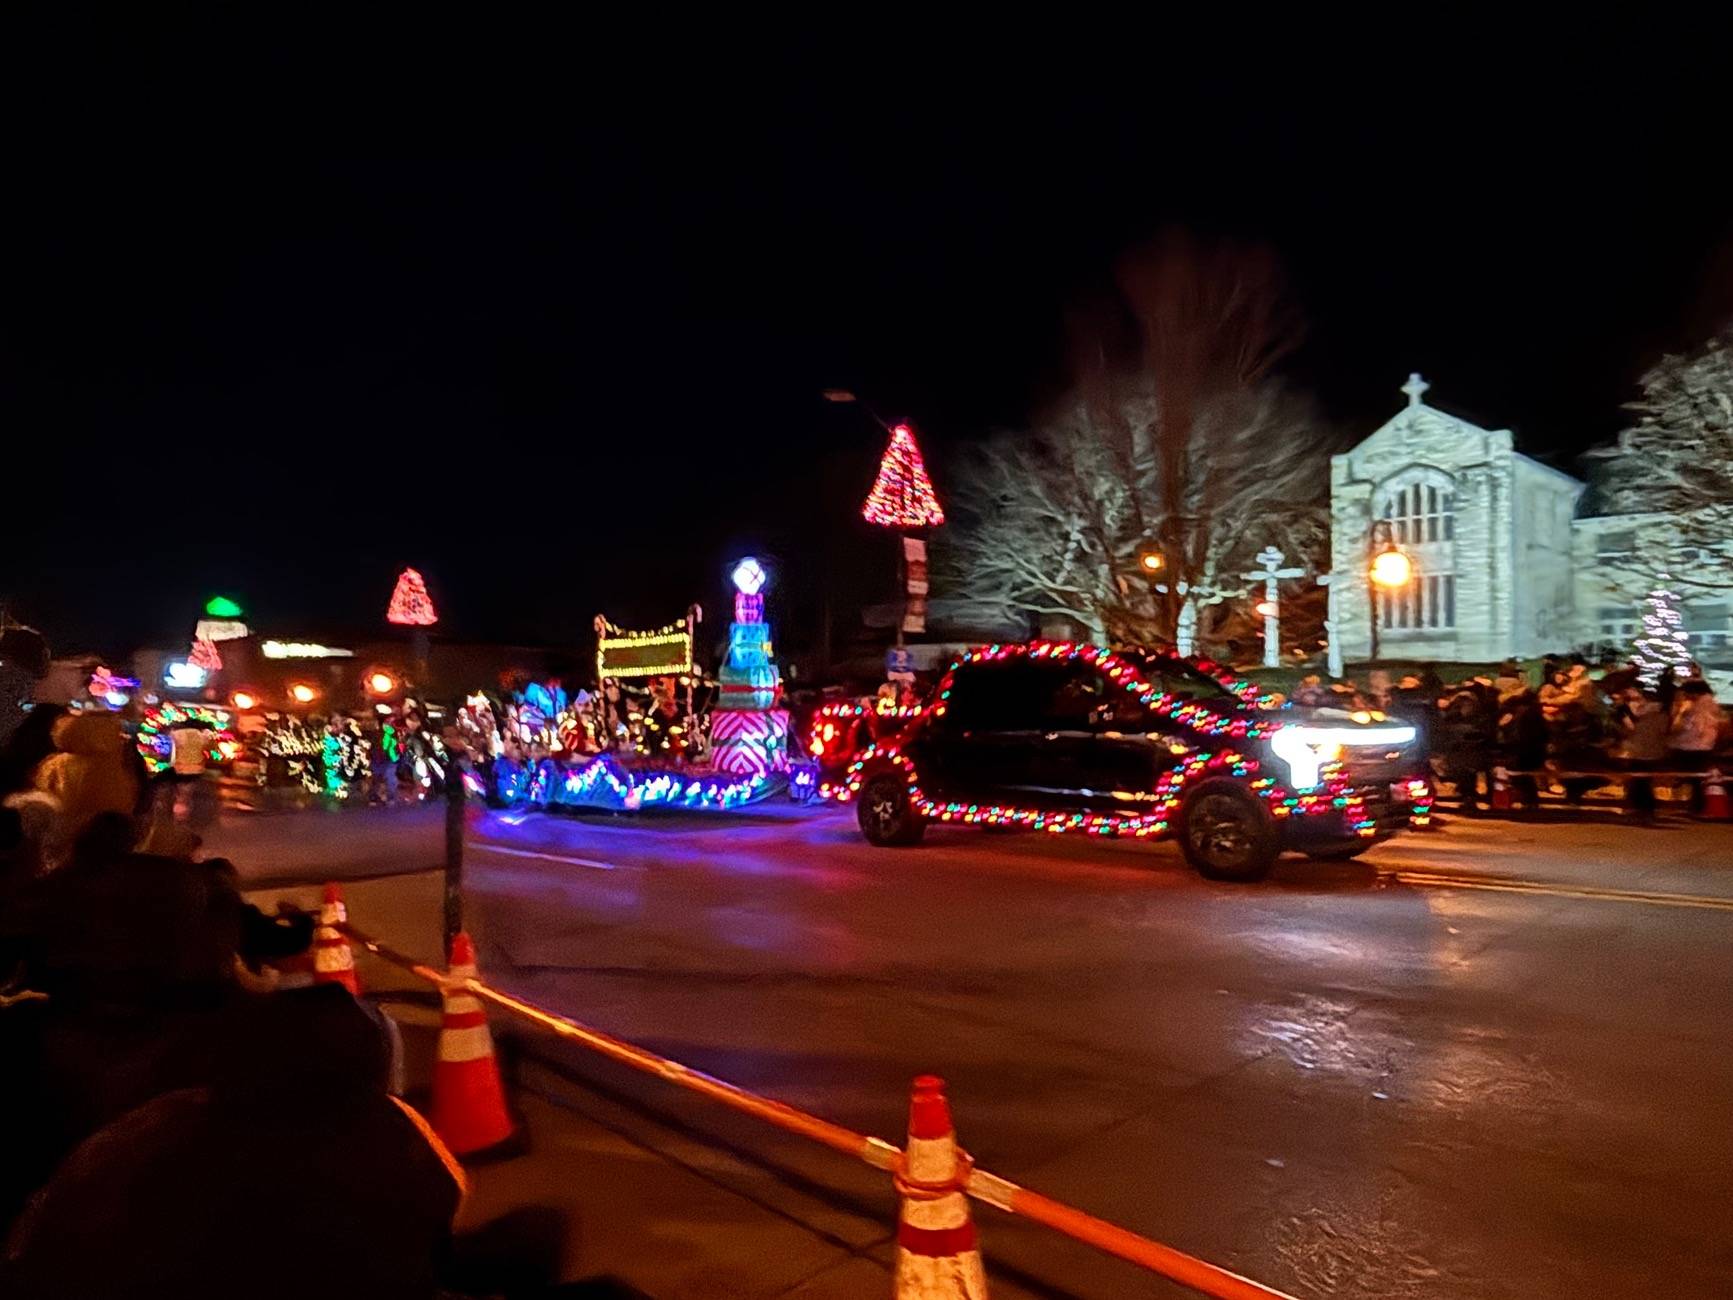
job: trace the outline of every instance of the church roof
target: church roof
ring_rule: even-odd
[[[1415,372],[1401,388],[1408,397],[1408,405],[1398,411],[1359,444],[1364,446],[1390,431],[1413,432],[1472,438],[1497,432],[1509,434],[1508,430],[1490,430],[1465,418],[1431,405],[1422,400],[1430,385]],[[1519,460],[1580,487],[1582,481],[1567,473],[1521,452],[1512,452]]]

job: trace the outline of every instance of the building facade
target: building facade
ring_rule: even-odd
[[[1668,543],[1669,521],[1656,516],[1596,515],[1584,511],[1586,483],[1518,452],[1511,431],[1485,429],[1424,402],[1429,386],[1416,374],[1402,387],[1408,403],[1355,448],[1332,458],[1331,623],[1343,659],[1354,662],[1373,658],[1375,611],[1377,657],[1481,665],[1597,644],[1628,648],[1640,629],[1639,606],[1667,567],[1681,592],[1691,649],[1707,663],[1733,654],[1733,576],[1722,558],[1684,552]],[[1414,574],[1404,588],[1373,593],[1367,577],[1372,554],[1389,540],[1409,555]]]

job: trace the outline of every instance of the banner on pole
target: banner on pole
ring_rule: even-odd
[[[903,549],[906,591],[911,595],[925,596],[929,593],[926,543],[921,538],[903,537]]]

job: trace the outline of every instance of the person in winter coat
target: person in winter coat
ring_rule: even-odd
[[[0,1291],[19,1300],[142,1300],[170,1295],[182,1300],[303,1300],[312,1292],[327,1300],[433,1300],[466,1183],[459,1167],[419,1115],[387,1094],[388,1049],[376,1026],[345,989],[326,985],[246,999],[224,1025],[216,1067],[207,1085],[162,1093],[96,1133],[71,1153],[21,1216],[8,1242]]]
[[[1437,722],[1435,749],[1440,776],[1455,787],[1460,802],[1466,809],[1478,803],[1481,774],[1485,773],[1488,791],[1491,784],[1489,772],[1496,741],[1497,702],[1489,681],[1481,677],[1463,686],[1448,698]]]
[[[1627,799],[1632,811],[1644,819],[1652,818],[1657,810],[1652,780],[1640,773],[1654,770],[1666,759],[1669,718],[1658,699],[1638,686],[1632,686],[1625,691],[1615,715],[1620,735],[1614,754],[1630,772],[1626,780]]]
[[[1537,693],[1526,688],[1501,698],[1497,726],[1498,750],[1502,764],[1525,774],[1513,778],[1512,785],[1519,799],[1532,807],[1538,804],[1538,786],[1532,773],[1545,767],[1547,755],[1548,734],[1545,718]]]
[[[201,862],[128,853],[100,856],[89,833],[70,863],[32,883],[0,921],[0,943],[22,958],[21,986],[42,998],[41,1010],[5,1057],[21,1089],[34,1089],[36,1105],[4,1113],[13,1123],[0,1136],[0,1202],[9,1188],[34,1186],[73,1145],[135,1105],[164,1090],[208,1079],[212,1022],[241,992],[240,970],[308,949],[313,936],[310,916],[268,918],[241,898],[232,866],[220,859]]]
[[[99,815],[110,813],[130,818],[137,808],[141,794],[136,777],[123,752],[127,741],[117,718],[107,713],[69,714],[55,722],[52,733],[56,751],[40,763],[34,775],[34,788],[54,798],[61,809],[55,844],[49,851],[50,860],[66,857],[71,847]]]
[[[1691,679],[1679,685],[1669,738],[1671,761],[1678,768],[1690,771],[1703,771],[1709,767],[1719,746],[1724,713],[1715,700],[1708,683],[1700,679]],[[1694,782],[1691,798],[1692,812],[1700,811],[1702,802],[1702,782]]]

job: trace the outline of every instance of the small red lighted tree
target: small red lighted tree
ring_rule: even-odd
[[[406,568],[398,579],[388,607],[387,620],[393,624],[424,627],[437,623],[437,615],[421,574],[415,568]]]
[[[907,424],[899,424],[891,430],[891,441],[882,458],[877,477],[862,510],[863,517],[870,523],[901,529],[936,527],[943,524],[945,518],[924,465],[924,459]]]

